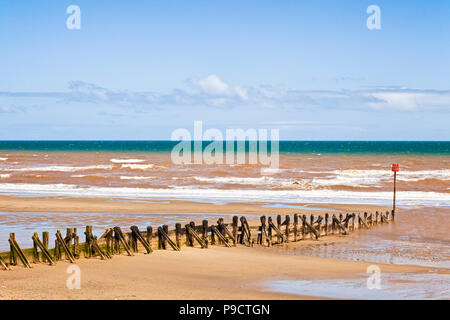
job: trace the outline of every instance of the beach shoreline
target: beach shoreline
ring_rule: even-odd
[[[354,234],[347,236],[334,235],[322,238],[317,241],[309,239],[303,241],[267,248],[258,246],[251,248],[240,246],[233,248],[213,246],[206,250],[198,248],[183,247],[181,252],[169,250],[156,250],[150,255],[139,253],[132,257],[117,255],[110,261],[102,261],[98,258],[80,259],[77,264],[81,271],[81,290],[69,290],[65,284],[69,276],[66,272],[70,264],[65,260],[52,267],[44,264],[33,264],[31,269],[26,269],[19,265],[8,271],[0,272],[0,299],[61,299],[65,300],[80,299],[188,299],[236,299],[240,300],[253,299],[328,299],[334,297],[318,294],[302,294],[276,291],[270,284],[275,281],[324,281],[362,279],[371,275],[366,273],[369,266],[376,265],[386,277],[401,275],[408,275],[414,278],[429,274],[440,275],[444,277],[450,276],[450,269],[441,267],[384,263],[376,263],[368,261],[355,261],[302,254],[304,248],[320,246],[332,247],[350,243],[352,237],[371,232],[381,232],[381,236],[387,239],[394,234],[386,225],[370,230],[357,230]],[[12,212],[33,207],[34,211],[59,212],[63,209],[72,210],[80,203],[84,203],[86,207],[77,207],[80,212],[90,207],[92,212],[98,210],[118,214],[122,210],[132,216],[134,211],[144,210],[151,216],[161,212],[180,211],[189,223],[192,212],[207,213],[216,212],[231,220],[231,215],[268,215],[302,213],[323,214],[327,211],[287,208],[261,207],[261,203],[239,203],[217,204],[179,201],[135,203],[131,202],[112,203],[106,199],[38,198],[20,198],[22,205],[15,197],[1,196],[0,210]],[[356,205],[316,204],[331,210],[370,211],[389,209],[387,207]],[[398,219],[411,214],[408,210],[399,209]],[[249,223],[257,225],[260,220],[256,217],[249,219]],[[444,242],[448,240],[445,235],[437,234]],[[111,211],[115,205],[115,211]]]

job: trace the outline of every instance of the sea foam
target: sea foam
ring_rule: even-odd
[[[357,203],[390,205],[392,201],[392,192],[378,191],[374,192],[320,189],[322,190],[286,190],[222,189],[206,189],[186,187],[168,188],[164,189],[160,188],[101,187],[97,186],[81,187],[76,185],[62,184],[21,184],[1,183],[0,188],[0,193],[5,194],[43,196],[52,195],[82,197],[123,197],[132,198],[193,200],[214,202],[219,201],[255,201],[296,203],[300,202],[321,203]],[[420,205],[448,207],[450,202],[450,193],[415,191],[398,191],[397,196],[397,205]]]

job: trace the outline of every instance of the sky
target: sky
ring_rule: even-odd
[[[173,1],[111,1],[57,0],[26,1],[0,0],[0,140],[169,140],[174,129],[183,128],[193,131],[194,121],[201,120],[205,129],[214,128],[224,131],[229,128],[279,129],[281,140],[450,140],[450,1],[363,1],[252,1]],[[69,29],[67,7],[77,5],[80,9],[80,29]],[[370,5],[379,6],[380,29],[368,29],[367,22],[374,12],[366,13]]]

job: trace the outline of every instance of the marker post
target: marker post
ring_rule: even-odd
[[[394,185],[393,202],[393,212],[395,215],[396,203],[396,175],[398,171],[399,173],[399,164],[392,164],[392,170],[394,173]]]

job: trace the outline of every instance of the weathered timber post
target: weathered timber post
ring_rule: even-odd
[[[194,246],[193,237],[191,233],[189,232],[190,224],[186,224],[185,226],[186,232],[186,242],[187,246],[191,246],[192,247]]]
[[[310,234],[314,234],[314,235],[316,239],[316,241],[319,237],[319,236],[316,230],[313,225],[312,225],[308,223],[305,215],[302,217],[301,218],[304,223],[306,228],[307,227],[309,230]]]
[[[34,233],[33,237],[32,237],[34,242],[41,251],[42,253],[42,260],[44,261],[48,261],[50,265],[55,265],[56,263],[54,262],[52,257],[48,250],[40,240],[38,236],[38,233]]]
[[[302,239],[305,240],[306,236],[306,215],[304,215],[300,218],[302,218]]]
[[[238,242],[238,218],[237,216],[233,216],[232,223],[233,233],[234,243],[237,244]]]
[[[297,242],[298,240],[298,214],[294,214],[294,242]]]
[[[208,240],[208,220],[203,220],[202,223],[202,239],[205,244],[206,248],[208,248],[209,241]]]
[[[66,228],[66,237],[64,239],[66,245],[69,249],[70,251],[73,247],[72,243],[73,233],[73,229],[71,228]]]
[[[363,219],[366,228],[368,228],[367,219],[368,213],[366,212],[364,212],[364,221]]]
[[[376,210],[375,217],[375,223],[377,226],[379,217],[379,212],[377,211]]]
[[[260,217],[261,225],[261,235],[259,244],[263,246],[264,246],[267,240],[266,221],[266,216],[262,216]]]
[[[394,221],[395,221],[395,210],[392,210],[391,215],[391,220]]]
[[[284,240],[288,243],[289,242],[290,232],[290,216],[288,215],[286,215],[285,222],[285,234],[286,240]]]
[[[272,227],[273,223],[272,218],[270,215],[268,218],[268,246],[271,247],[273,242],[273,231]]]
[[[162,231],[165,231],[163,226],[158,228],[158,241],[159,243],[158,248],[161,249],[166,250],[166,245],[167,241],[165,237],[163,237]]]
[[[164,226],[158,228],[158,234],[167,241],[168,244],[176,251],[180,251],[180,249],[176,244],[169,236],[168,232],[168,228],[164,228]]]
[[[236,246],[236,243],[234,242],[234,238],[233,234],[229,231],[225,223],[224,222],[223,218],[220,218],[218,221],[218,223],[220,227],[220,231],[222,234],[224,238],[226,243],[228,243],[230,238],[233,242],[233,246]],[[228,235],[228,239],[226,238]]]
[[[16,258],[13,246],[13,245],[10,241],[10,253],[9,260],[10,260],[9,264],[13,266],[17,265],[17,258]],[[10,233],[10,239],[15,239],[15,235],[14,233]]]
[[[132,232],[132,236],[134,237],[136,245],[136,250],[137,248],[137,242],[139,241],[144,247],[147,253],[148,254],[152,253],[152,250],[148,242],[147,241],[142,235],[138,227],[137,226],[133,226],[130,228]]]
[[[318,235],[320,238],[321,234],[321,223],[323,219],[323,217],[321,216],[319,216],[317,222],[317,229]]]
[[[311,214],[310,217],[310,224],[313,229],[314,227],[314,215]],[[313,234],[310,229],[310,238],[313,239]]]
[[[59,242],[56,238],[55,241],[55,246],[54,251],[55,261],[60,261],[62,257],[62,254],[61,249],[59,243]]]
[[[49,232],[45,231],[42,234],[43,239],[42,241],[43,245],[47,251],[48,249],[49,251]]]
[[[15,234],[13,233],[11,233],[8,241],[9,241],[11,249],[14,251],[14,259],[16,259],[16,255],[22,263],[26,268],[31,268],[31,264],[29,262],[27,258],[20,247],[15,238]],[[15,261],[16,263],[17,265],[17,261]]]
[[[182,241],[181,242],[182,236],[182,228],[180,223],[176,223],[175,227],[176,239],[176,243],[179,249],[180,247],[181,249],[181,245]]]
[[[79,245],[79,236],[77,234],[77,228],[74,228],[73,236],[74,238],[73,250],[74,256],[77,260],[78,259],[80,258]]]
[[[277,225],[276,225],[278,229],[278,230],[282,230],[281,229],[282,220],[281,215],[277,215]],[[277,232],[277,242],[280,243],[281,243],[280,235]]]
[[[62,247],[63,250],[65,254],[66,259],[68,259],[71,263],[75,263],[75,260],[70,250],[62,236],[59,230],[57,230],[56,237],[57,241],[59,242],[59,246]]]
[[[91,237],[90,226],[86,226],[85,231],[85,248],[86,254],[88,258],[91,258],[93,254],[92,250]]]
[[[328,225],[329,215],[327,212],[325,215],[325,226],[324,224],[325,233],[326,237],[328,234]]]
[[[130,228],[131,232],[130,241],[129,239],[130,246],[133,251],[134,252],[138,252],[138,244],[137,233],[135,232]],[[137,226],[133,226],[131,227],[136,227],[137,229]]]
[[[114,236],[117,242],[118,250],[120,254],[120,245],[121,243],[129,256],[133,256],[133,254],[131,251],[131,249],[125,239],[122,232],[120,227],[114,227]]]
[[[38,263],[40,261],[38,249],[38,246],[36,242],[33,237],[33,263]]]
[[[343,216],[341,212],[339,215],[339,220],[338,220],[341,226],[342,224]],[[339,230],[339,234],[341,234],[341,230],[342,229],[338,228]]]
[[[202,239],[197,233],[196,229],[195,224],[194,222],[190,222],[190,224],[187,224],[186,227],[186,231],[192,240],[192,246],[194,246],[194,239],[200,244],[202,249],[206,249],[206,246]],[[213,231],[214,229],[217,230],[213,225],[211,228]]]

